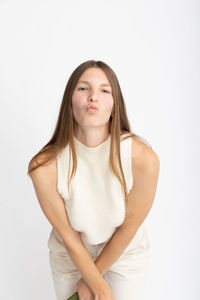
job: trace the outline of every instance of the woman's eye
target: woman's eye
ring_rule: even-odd
[[[77,89],[80,90],[84,90],[88,88],[81,87]],[[107,90],[103,89],[103,91],[107,92],[105,93],[111,93]]]

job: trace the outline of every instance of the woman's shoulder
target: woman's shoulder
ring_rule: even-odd
[[[150,166],[153,164],[159,165],[159,159],[158,154],[154,151],[152,147],[148,145],[143,141],[133,136],[132,139],[132,148],[131,153],[133,165],[137,165],[141,167],[142,168],[144,168],[150,165]]]
[[[49,154],[45,153],[38,155],[37,159],[33,160],[28,168],[33,169],[30,173],[30,177],[33,178],[39,178],[45,176],[45,177],[50,179],[50,180],[54,181],[58,178],[56,178],[57,174],[57,169],[56,156],[52,157],[49,156]]]

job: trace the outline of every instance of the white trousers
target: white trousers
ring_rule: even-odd
[[[122,254],[109,269],[105,272],[103,276],[115,296],[115,300],[144,300],[148,266],[148,251],[150,246],[148,237],[145,226],[141,230],[139,229],[132,240]],[[68,254],[55,253],[49,250],[49,259],[52,275],[53,283],[55,290],[57,300],[65,300],[73,294],[73,290],[76,283],[82,276]],[[106,242],[96,245],[91,245],[84,241],[83,241],[94,262],[95,260],[105,246]]]

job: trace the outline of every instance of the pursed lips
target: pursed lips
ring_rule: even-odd
[[[96,110],[97,110],[99,109],[95,106],[91,105],[87,107],[87,109]]]

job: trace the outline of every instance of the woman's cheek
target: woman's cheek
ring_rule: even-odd
[[[109,101],[111,102],[106,102],[104,106],[105,111],[109,113],[110,114],[112,110],[113,106],[113,101]]]
[[[77,110],[82,110],[84,108],[84,104],[85,102],[83,98],[77,95],[78,96],[74,96],[74,98],[72,100],[72,106]]]

